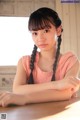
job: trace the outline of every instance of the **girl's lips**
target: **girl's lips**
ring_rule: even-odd
[[[49,44],[40,44],[39,47],[43,48],[47,46]]]

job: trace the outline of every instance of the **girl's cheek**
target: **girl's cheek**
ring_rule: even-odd
[[[33,41],[36,45],[37,44],[37,40],[35,39],[33,39]]]
[[[55,35],[55,40],[58,40],[58,38],[56,34]]]

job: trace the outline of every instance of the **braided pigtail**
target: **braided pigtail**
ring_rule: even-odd
[[[62,39],[61,38],[61,34],[58,38],[58,47],[56,52],[55,61],[53,67],[53,71],[54,71],[51,81],[54,81],[55,80],[55,76],[57,65],[60,52],[60,47]]]
[[[30,63],[30,67],[31,71],[29,79],[28,84],[34,84],[34,81],[32,71],[33,73],[35,59],[37,50],[37,46],[35,44],[34,46],[31,57]]]

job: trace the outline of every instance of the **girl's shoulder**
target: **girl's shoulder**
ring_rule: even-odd
[[[66,52],[68,53],[61,54],[61,56],[59,62],[59,67],[61,67],[66,69],[70,69],[78,60],[77,56],[72,52]]]
[[[76,55],[72,52],[67,52],[63,54],[61,54],[61,61],[72,60],[70,59],[77,60],[78,59]]]
[[[22,56],[22,58],[21,58],[24,63],[27,62],[29,63],[31,58],[31,55],[24,55],[26,56]],[[36,53],[35,61],[37,61],[39,58],[39,52]]]
[[[30,55],[24,55],[26,56],[22,56],[21,59],[23,67],[27,73],[30,69],[29,65],[30,61]]]
[[[29,71],[30,69],[30,65],[31,55],[24,55],[26,56],[22,56],[21,60],[22,58],[22,64],[25,70],[25,71]],[[39,58],[39,53],[38,52],[36,53],[35,62],[37,62]]]

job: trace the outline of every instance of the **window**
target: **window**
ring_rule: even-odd
[[[23,56],[29,54],[31,54],[33,47],[33,41],[31,37],[30,32],[28,30],[28,18],[26,17],[0,17],[0,66],[9,65],[17,65],[18,60]]]

